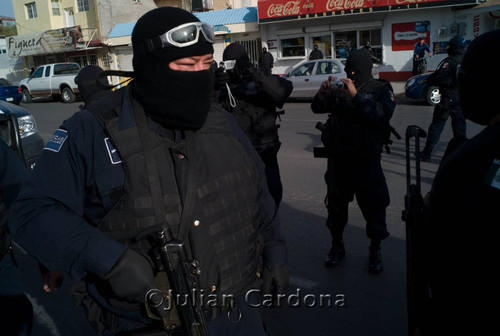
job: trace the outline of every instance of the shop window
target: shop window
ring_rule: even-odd
[[[280,39],[281,53],[282,57],[301,57],[305,56],[305,47],[304,38],[302,37],[297,37],[293,38],[290,38]]]
[[[372,53],[374,63],[382,63],[382,50],[381,33],[381,29],[374,29],[372,30],[364,30],[359,32],[360,42],[364,45],[366,41],[370,42]]]
[[[55,16],[59,16],[61,15],[60,12],[59,0],[51,0],[52,14]]]
[[[31,19],[39,17],[37,15],[36,3],[34,2],[26,4],[25,5],[27,16],[28,17],[26,18]]]
[[[314,44],[318,45],[318,49],[323,53],[324,58],[332,58],[332,39],[330,34],[328,35],[315,36],[311,37],[311,51]]]
[[[348,32],[341,32],[335,33],[335,50],[336,58],[347,58],[351,52],[357,49],[358,44],[357,39],[357,31],[350,31]]]
[[[89,1],[87,0],[77,0],[78,9],[78,13],[79,12],[89,11]]]

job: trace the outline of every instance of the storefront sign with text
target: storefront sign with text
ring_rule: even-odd
[[[303,18],[362,13],[366,13],[380,11],[390,11],[394,10],[424,8],[435,6],[444,6],[474,4],[478,2],[474,0],[454,0],[450,1],[434,0],[382,0],[378,1],[368,0],[258,0],[258,10],[259,22],[263,23],[272,21],[287,20]]]

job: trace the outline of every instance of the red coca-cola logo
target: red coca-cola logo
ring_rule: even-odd
[[[285,4],[272,4],[268,7],[267,14],[268,17],[298,15],[300,12],[300,4],[301,0],[296,0],[298,1],[290,1]]]
[[[351,9],[362,8],[364,7],[364,0],[329,0],[326,5],[326,10],[329,11],[347,10]]]

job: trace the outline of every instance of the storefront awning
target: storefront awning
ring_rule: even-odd
[[[384,0],[376,1],[354,0],[258,0],[258,13],[259,23],[264,23],[288,20],[306,19],[320,17],[343,16],[343,15],[394,11],[399,10],[416,9],[433,7],[437,7],[465,5],[473,5],[479,2],[476,0],[453,0],[449,1],[435,0]]]

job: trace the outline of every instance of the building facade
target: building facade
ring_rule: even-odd
[[[428,59],[428,69],[433,70],[446,55],[446,46],[453,36],[460,34],[469,42],[479,34],[494,29],[498,26],[498,18],[490,14],[500,8],[499,1],[489,1],[477,6],[479,1],[471,0],[441,1],[437,0],[382,0],[378,1],[358,0],[259,0],[258,4],[260,29],[262,41],[275,58],[274,73],[283,74],[293,65],[307,58],[315,43],[327,58],[346,58],[350,52],[363,46],[365,42],[370,42],[374,55],[379,60],[375,65],[375,70],[379,76],[392,81],[402,81],[411,77],[413,50],[416,43],[422,35],[436,56]]]
[[[221,62],[223,49],[231,42],[240,42],[247,48],[252,62],[256,64],[262,48],[266,47],[275,59],[273,73],[282,74],[299,62],[307,60],[314,44],[318,45],[325,58],[346,58],[351,51],[359,48],[366,42],[370,42],[375,58],[375,71],[380,76],[392,81],[402,81],[411,77],[413,48],[419,37],[423,36],[436,55],[428,60],[428,70],[433,70],[446,55],[447,42],[454,36],[460,34],[469,42],[479,34],[499,27],[500,17],[500,0],[479,1],[475,0],[454,0],[450,1],[430,0],[195,0],[14,0],[14,11],[19,35],[5,39],[9,58],[22,58],[26,75],[32,67],[47,63],[73,61],[82,65],[95,64],[107,69],[132,71],[131,33],[137,19],[150,10],[159,6],[173,6],[191,10],[199,19],[212,25],[216,38],[214,49],[214,60]]]
[[[118,1],[104,0],[15,0],[13,6],[19,35],[6,38],[10,58],[23,58],[26,76],[30,69],[42,64],[58,62],[75,62],[83,66],[91,64],[98,65],[105,69],[116,68],[113,64],[114,60],[109,47],[103,42],[114,25],[125,21],[136,20],[146,12],[156,7],[154,0],[122,0]]]

